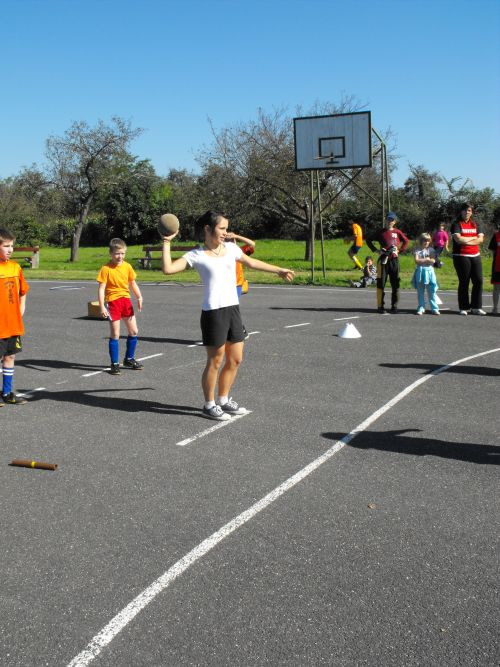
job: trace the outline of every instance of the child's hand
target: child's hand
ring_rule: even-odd
[[[235,241],[238,237],[239,236],[232,232],[227,232],[225,236],[225,240],[231,241]]]
[[[138,309],[140,313],[142,311],[143,301],[143,300],[142,296],[137,298]]]
[[[292,282],[295,274],[293,270],[287,269],[280,269],[278,273],[278,274],[284,281],[288,282]]]
[[[163,240],[166,241],[170,242],[179,234],[179,230],[178,229],[175,233],[169,236],[162,236]]]
[[[100,310],[100,314],[103,319],[109,319],[109,314],[105,307]]]

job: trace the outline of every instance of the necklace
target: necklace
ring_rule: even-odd
[[[206,248],[216,256],[220,256],[223,246],[221,243],[218,247],[218,251],[217,252],[213,249],[205,245]]]

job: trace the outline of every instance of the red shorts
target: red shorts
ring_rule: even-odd
[[[128,318],[134,316],[134,312],[132,304],[131,299],[127,297],[121,297],[117,299],[107,303],[106,306],[109,313],[109,317],[111,321],[118,321],[124,318]]]

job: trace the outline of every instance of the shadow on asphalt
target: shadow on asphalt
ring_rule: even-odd
[[[357,435],[347,446],[359,449],[371,449],[415,456],[432,456],[480,464],[492,464],[500,465],[500,447],[489,445],[470,443],[454,443],[441,440],[437,440],[407,436],[406,433],[419,432],[421,429],[406,429],[381,432],[366,431]],[[321,434],[325,438],[336,441],[344,437],[345,433],[326,432]]]
[[[378,314],[376,306],[372,308],[354,307],[313,307],[287,307],[271,306],[270,310],[290,310],[297,311],[320,312],[358,313],[363,313]],[[415,309],[403,309],[399,308],[397,314],[415,314]],[[390,314],[388,309],[387,313]]]
[[[103,365],[78,364],[80,363],[62,361],[58,359],[28,359],[16,358],[16,367],[20,366],[26,368],[46,372],[50,369],[67,369],[92,370],[102,370]]]
[[[165,414],[198,416],[204,417],[199,407],[180,405],[172,405],[153,401],[128,398],[118,395],[121,392],[135,392],[154,389],[147,387],[142,388],[92,390],[94,391],[40,391],[30,397],[29,402],[40,401],[70,403],[107,410],[130,412],[152,412]],[[118,394],[113,396],[102,396],[111,392]]]
[[[500,376],[500,369],[476,366],[471,366],[457,365],[449,368],[441,372],[446,373],[473,374],[491,377],[495,377]],[[444,364],[440,365],[432,364],[424,364],[420,363],[410,364],[384,363],[379,365],[384,368],[407,369],[420,369],[430,374],[434,371],[446,365]]]

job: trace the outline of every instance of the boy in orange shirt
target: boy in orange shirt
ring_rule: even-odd
[[[348,249],[348,254],[354,263],[359,269],[363,270],[363,266],[359,259],[357,255],[363,244],[363,234],[361,226],[354,220],[351,220],[353,245]]]
[[[27,402],[13,393],[13,384],[15,355],[22,351],[21,337],[24,333],[24,326],[22,318],[25,310],[26,297],[29,287],[24,278],[21,266],[10,259],[14,249],[15,236],[6,229],[0,229],[0,356],[2,363],[3,384],[2,389],[2,404],[19,405]]]
[[[124,260],[126,252],[126,243],[120,239],[116,238],[110,241],[109,250],[111,261],[100,269],[97,279],[99,284],[98,293],[98,298],[101,316],[110,321],[110,328],[109,351],[111,362],[110,375],[120,375],[119,352],[120,323],[123,318],[128,332],[125,357],[122,366],[135,370],[142,370],[143,366],[134,358],[138,337],[138,328],[130,296],[131,290],[138,301],[138,310],[141,311],[143,301],[141,293],[135,280],[136,274],[132,266]]]

